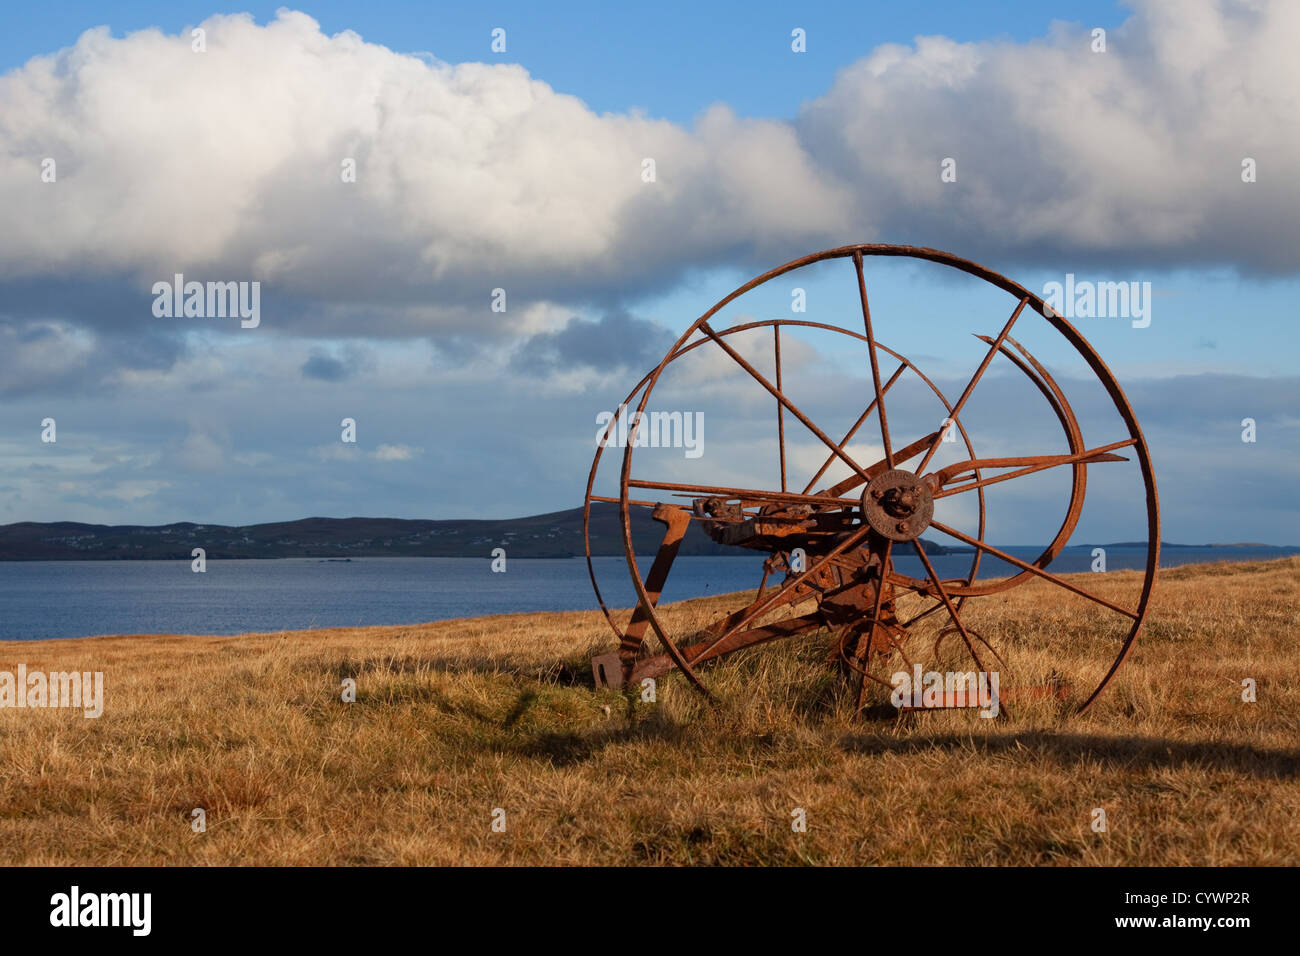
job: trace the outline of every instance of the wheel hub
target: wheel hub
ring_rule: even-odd
[[[930,487],[914,473],[899,469],[893,469],[884,472],[869,483],[862,496],[862,513],[867,523],[877,532],[888,539],[899,542],[914,540],[929,526],[933,516],[933,497]]]

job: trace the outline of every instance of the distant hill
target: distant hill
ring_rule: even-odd
[[[184,522],[159,526],[112,526],[65,522],[42,523],[26,522],[0,526],[0,560],[105,560],[190,559],[192,548],[203,547],[208,558],[242,558],[418,556],[488,557],[494,547],[505,547],[510,558],[572,557],[583,555],[582,508],[501,520],[430,520],[379,518],[309,518],[287,522],[234,526]],[[593,554],[623,555],[622,534],[615,503],[593,504],[592,533]],[[638,554],[653,555],[663,537],[663,525],[650,518],[649,509],[633,509],[632,533]],[[750,552],[714,543],[697,524],[691,524],[679,553],[684,556],[745,554]],[[949,553],[943,546],[922,540],[928,553]]]

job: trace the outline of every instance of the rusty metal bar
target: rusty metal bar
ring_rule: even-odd
[[[863,269],[863,260],[860,252],[855,252],[853,258],[860,295],[860,299],[868,345],[868,350],[876,401],[878,405],[878,417],[880,422],[882,439],[887,467],[892,470],[895,466],[887,420],[875,343],[873,332]]]
[[[778,441],[779,445],[781,490],[784,494],[787,490],[785,437],[783,419],[784,409],[782,404],[778,399],[777,407]],[[780,330],[780,325],[773,325],[776,389],[783,393]]]
[[[1115,461],[1127,461],[1128,459],[1108,453],[1115,449],[1134,445],[1135,439],[1128,439],[1073,454],[1050,456],[1029,456],[971,460],[954,464],[931,474],[940,490],[933,492],[936,499],[1053,468],[1063,464],[1084,464]],[[956,477],[974,469],[1012,467],[1018,465],[1027,465],[1018,470],[973,481],[965,480],[960,486],[949,488],[941,487]]]
[[[863,468],[846,453],[843,448],[837,445],[778,389],[732,348],[705,323],[701,323],[700,328],[761,385],[766,389],[798,419],[851,468],[866,480],[870,480]]]
[[[979,367],[966,387],[955,406],[950,418],[957,419],[974,389],[994,357],[999,351],[1003,343],[1025,306],[1030,301],[1027,294],[1019,303],[995,341],[990,347]],[[916,469],[917,474],[922,472],[938,449],[939,441],[935,441]]]
[[[1058,576],[1039,568],[983,542],[964,534],[937,521],[932,521],[930,526],[940,531],[1022,569],[1054,583],[1063,588],[1136,620],[1140,617],[1139,613],[1124,608],[1068,582]]]
[[[840,444],[846,446],[877,405],[877,400],[873,398],[871,403],[845,435]],[[835,456],[831,454],[805,487],[804,492],[808,493],[835,460]],[[903,362],[882,388],[882,392],[887,393],[900,376],[909,366]]]

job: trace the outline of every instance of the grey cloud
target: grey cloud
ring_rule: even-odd
[[[337,359],[319,354],[310,357],[303,365],[301,370],[304,377],[333,382],[341,381],[349,376],[350,371],[346,365]]]
[[[645,370],[658,364],[676,338],[664,327],[621,310],[610,313],[595,321],[574,317],[560,330],[538,334],[527,339],[512,355],[511,366],[520,371],[542,376],[579,368],[588,368],[604,371],[619,369]]]
[[[373,357],[371,351],[363,346],[353,343],[331,352],[316,348],[302,365],[300,371],[305,378],[328,382],[341,382],[352,378],[373,365]]]
[[[0,317],[0,394],[11,396],[29,393],[79,394],[113,387],[114,377],[122,371],[168,371],[189,351],[179,336],[155,331],[147,331],[133,335],[114,329],[95,329],[65,321],[26,321]]]

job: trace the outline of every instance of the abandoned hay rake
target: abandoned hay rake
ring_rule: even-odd
[[[1002,700],[1051,695],[1082,712],[1093,704],[1128,655],[1143,623],[1160,556],[1158,501],[1147,446],[1132,409],[1106,364],[1073,326],[1021,285],[972,262],[929,248],[861,243],[789,261],[738,288],[695,321],[621,403],[634,423],[641,420],[662,377],[686,356],[703,349],[775,398],[779,487],[737,487],[633,475],[634,440],[623,446],[617,496],[595,494],[598,470],[609,441],[600,442],[587,484],[583,518],[588,566],[600,605],[618,640],[618,650],[592,660],[598,686],[629,687],[676,670],[707,697],[700,665],[760,643],[829,632],[830,656],[856,685],[857,709],[865,707],[871,688],[893,689],[890,673],[932,643],[936,661],[943,643],[979,673],[1003,670]],[[980,334],[982,359],[954,402],[908,358],[876,339],[863,264],[876,257],[903,257],[957,269],[1010,296],[1011,315],[994,335]],[[1081,518],[1090,465],[1128,460],[1120,451],[1135,456],[1144,488],[1146,561],[1136,602],[1118,602],[1046,569],[1068,544]],[[975,626],[980,601],[1035,580],[1082,598],[1108,620],[1093,622],[1061,660],[1036,659],[1020,673],[1004,657],[1010,642]],[[993,360],[1001,358],[1029,379],[1066,451],[980,458],[961,416]],[[716,331],[709,321],[740,296],[795,270],[841,258],[850,262],[857,276],[853,312],[860,306],[861,330],[794,318],[749,321]],[[847,401],[862,412],[838,441],[790,398],[784,385],[780,340],[798,334],[838,334],[836,355],[852,354],[870,374],[870,393]],[[766,555],[757,592],[739,592],[706,620],[671,620],[658,603],[690,524],[695,523],[717,544]],[[986,541],[986,489],[1052,471],[1069,474],[1068,499],[1060,525],[1035,558],[1018,557]],[[1089,447],[1061,385],[1011,333],[1032,312],[1054,328],[1100,383],[1126,433]],[[592,561],[592,508],[617,503],[625,555],[638,602],[623,624],[605,604]],[[890,430],[891,390],[906,373],[919,393],[945,410],[935,429],[913,427],[900,438]],[[647,509],[666,531],[647,574],[638,567],[632,533],[632,510]],[[796,476],[787,455],[787,415],[820,443],[821,468]],[[961,550],[962,574],[942,577],[922,533],[943,533]],[[745,358],[736,345],[770,341],[770,377]],[[964,499],[973,534],[935,516],[957,499]],[[980,561],[986,555],[998,561],[1003,576],[979,578]],[[939,468],[936,458],[945,444],[962,457]],[[920,563],[905,574],[898,561],[913,553]],[[651,629],[663,650],[652,654],[646,643]],[[971,706],[949,694],[937,706]],[[874,461],[859,457],[868,433]],[[604,437],[609,440],[619,421],[611,420]],[[848,474],[832,483],[831,471]]]

